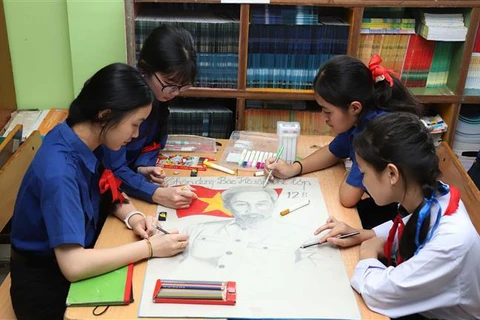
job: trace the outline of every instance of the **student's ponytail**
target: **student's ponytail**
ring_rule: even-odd
[[[374,103],[378,109],[380,109],[391,112],[406,112],[421,116],[424,114],[424,110],[423,106],[419,101],[405,86],[399,79],[392,75],[393,85],[391,88],[386,80],[375,83],[373,91],[373,95]]]
[[[392,112],[406,112],[414,114],[418,116],[422,116],[424,111],[421,103],[393,73],[391,70],[386,69],[381,66],[382,61],[379,55],[375,54],[371,59],[369,63],[369,69],[372,73],[372,77],[374,82],[373,91],[373,97],[374,105],[379,109],[380,109]]]

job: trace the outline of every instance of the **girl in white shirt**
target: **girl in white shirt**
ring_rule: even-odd
[[[329,230],[318,242],[327,242],[344,248],[361,243],[360,260],[356,267],[352,280],[352,287],[361,294],[368,307],[374,311],[393,318],[403,317],[414,314],[418,317],[459,320],[464,319],[480,319],[480,238],[474,227],[455,187],[446,185],[438,181],[440,174],[437,157],[431,136],[416,116],[404,113],[384,115],[371,121],[364,131],[355,138],[354,146],[359,167],[364,174],[363,183],[377,205],[385,205],[394,202],[399,202],[399,216],[393,221],[387,222],[371,230],[361,230],[358,236],[337,240],[336,235],[352,232],[353,228],[330,217],[327,222],[316,230],[315,234]],[[387,266],[379,260],[387,260]]]

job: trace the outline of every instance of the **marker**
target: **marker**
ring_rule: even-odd
[[[301,208],[310,204],[310,200],[308,199],[306,199],[294,205],[290,208],[284,210],[280,212],[280,215],[283,216],[287,215],[289,213]]]
[[[342,234],[335,236],[335,238],[342,239],[351,237],[359,234],[361,232],[357,231],[355,231],[350,233],[349,233],[341,235]],[[302,245],[300,248],[304,249],[305,248],[326,243],[326,242],[321,243],[315,242],[314,243],[306,244],[307,245]]]
[[[210,168],[211,168],[224,172],[234,175],[237,173],[233,170],[216,164],[211,163],[207,160],[206,160],[202,163],[205,165]]]
[[[243,150],[241,154],[237,164],[239,165],[237,166],[242,166],[244,159],[246,155],[247,151],[248,150],[244,149]]]
[[[282,145],[277,152],[276,157],[274,163],[278,163],[279,160],[282,153],[283,153],[284,147],[283,145]],[[264,188],[266,187],[267,183],[268,183],[271,176],[272,176],[273,170],[270,170],[264,182],[263,187]]]

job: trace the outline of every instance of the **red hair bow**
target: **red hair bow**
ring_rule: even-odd
[[[156,150],[159,150],[161,146],[159,146],[161,145],[155,142],[153,142],[153,143],[141,149],[141,152],[142,154],[148,152]]]
[[[125,199],[122,194],[119,188],[122,182],[117,178],[116,178],[111,170],[107,169],[106,168],[103,172],[99,181],[99,185],[100,193],[103,194],[109,190],[111,190],[112,196],[112,203],[118,201],[119,203],[123,203]]]
[[[391,76],[390,75],[391,70],[386,69],[380,65],[382,61],[381,57],[377,54],[375,54],[371,59],[369,63],[369,68],[372,73],[372,78],[375,83],[381,81],[386,80],[390,85],[390,87],[393,87],[393,80]]]

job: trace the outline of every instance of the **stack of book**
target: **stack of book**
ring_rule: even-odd
[[[465,41],[468,29],[465,26],[464,21],[464,17],[462,13],[449,13],[445,14],[421,12],[421,21],[417,27],[417,33],[419,34],[427,40],[440,41]]]
[[[411,34],[415,33],[415,18],[362,18],[361,33],[364,34]]]
[[[448,128],[447,124],[445,123],[439,114],[437,114],[433,116],[426,116],[421,118],[421,120],[425,125],[429,131],[433,138],[435,145],[437,145],[441,142],[444,132],[446,132]]]

